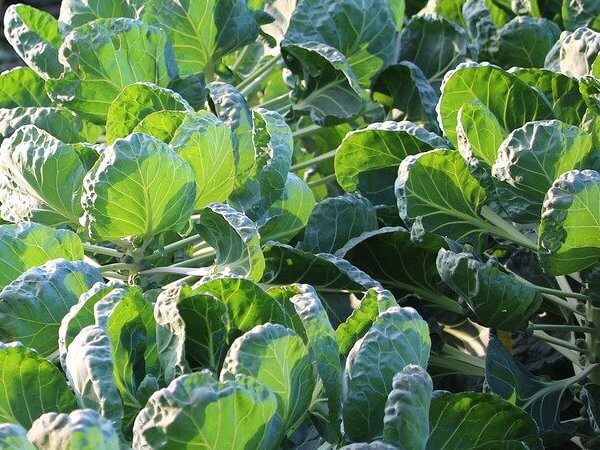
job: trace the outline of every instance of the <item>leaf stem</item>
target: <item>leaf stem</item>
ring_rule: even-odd
[[[290,100],[289,93],[286,93],[268,100],[256,106],[267,109],[273,109],[275,105],[281,107],[286,106],[290,106]]]
[[[311,159],[297,164],[290,167],[290,172],[297,171],[309,167],[331,159],[335,157],[337,149],[325,153],[315,157]]]
[[[311,134],[316,131],[322,128],[321,126],[314,124],[312,124],[305,127],[301,128],[300,128],[293,132],[292,135],[294,139],[298,139]]]
[[[537,244],[524,235],[511,224],[501,217],[488,206],[486,205],[481,208],[480,215],[487,220],[491,224],[499,230],[497,231],[491,229],[491,234],[495,234],[500,237],[510,240],[530,250],[537,252]]]
[[[573,350],[579,353],[585,353],[585,349],[580,348],[575,345],[571,343],[555,337],[549,335],[543,331],[539,330],[534,330],[532,335],[542,341],[562,347],[568,349]]]
[[[598,329],[591,327],[575,325],[561,324],[542,324],[532,323],[528,326],[534,330],[549,331],[564,331],[584,333],[594,333],[598,331]]]
[[[146,261],[151,261],[165,255],[165,254],[174,252],[180,249],[202,241],[202,237],[196,234],[192,236],[187,237],[173,243],[166,245],[163,249],[152,254],[145,258]]]
[[[281,61],[281,56],[276,56],[278,57],[274,57],[263,65],[253,73],[249,74],[236,88],[239,90],[242,95],[246,97],[255,90],[259,88],[262,82],[269,77],[272,71],[277,67],[278,67]]]
[[[115,264],[111,264],[105,265],[100,267],[100,270],[102,273],[118,271],[119,270],[135,270],[136,266],[134,264],[122,263],[113,263]]]
[[[326,184],[336,181],[336,174],[332,174],[321,178],[307,183],[308,186],[312,188],[315,187]]]
[[[101,246],[87,243],[83,243],[84,250],[89,252],[101,254],[108,256],[112,256],[116,258],[121,258],[125,255],[123,253],[111,248]]]

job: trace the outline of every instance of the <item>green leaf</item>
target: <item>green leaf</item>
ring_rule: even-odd
[[[206,86],[204,73],[197,73],[185,77],[177,76],[170,81],[168,88],[179,94],[182,98],[188,102],[191,107],[195,110],[205,109],[206,91],[205,93]]]
[[[335,168],[336,178],[341,187],[348,192],[359,191],[375,204],[395,205],[396,201],[393,191],[393,184],[398,172],[398,166],[407,156],[438,148],[446,148],[447,144],[445,140],[410,122],[389,122],[371,124],[365,128],[348,132],[337,150],[335,157]]]
[[[334,47],[346,57],[353,72],[357,74],[358,81],[363,87],[368,87],[373,76],[384,66],[391,62],[394,55],[394,43],[396,35],[395,18],[385,0],[368,0],[360,2],[356,0],[343,0],[330,4],[315,0],[303,0],[295,7],[282,45],[293,44],[299,45],[309,42],[320,43]]]
[[[117,450],[121,448],[118,434],[113,428],[110,422],[96,412],[88,410],[77,410],[67,414],[47,413],[38,418],[32,425],[31,429],[28,433],[28,438],[39,448],[56,449],[60,448],[74,450]]]
[[[387,288],[405,294],[417,295],[428,302],[456,312],[460,311],[458,304],[452,299],[439,293],[439,288],[441,281],[435,267],[435,262],[437,250],[433,251],[417,245],[412,241],[410,232],[401,227],[384,227],[374,231],[365,233],[356,238],[349,241],[343,248],[338,251],[337,256],[342,257],[380,282]]]
[[[171,380],[192,368],[206,368],[216,372],[221,366],[227,349],[226,343],[227,331],[227,306],[213,295],[206,293],[194,293],[189,286],[184,285],[174,290],[163,291],[158,297],[155,307],[155,315],[157,323],[157,342],[160,360],[165,370],[165,376],[167,380]]]
[[[2,215],[6,220],[17,221],[30,219],[49,224],[70,223],[77,223],[82,211],[80,200],[82,183],[87,170],[74,146],[63,143],[46,132],[32,125],[21,128],[2,144],[0,150],[1,172],[6,178],[2,186]]]
[[[39,128],[46,131],[55,137],[66,143],[92,142],[96,142],[102,132],[101,128],[83,119],[67,109],[60,107],[18,107],[14,108],[6,108],[0,109],[0,140],[5,139],[13,135],[20,127],[28,125],[34,125]]]
[[[456,129],[458,144],[458,149],[474,177],[485,187],[488,192],[493,194],[494,190],[491,179],[492,167],[497,157],[498,149],[508,134],[501,126],[496,118],[482,102],[476,99],[464,104],[458,112]]]
[[[580,78],[590,73],[592,65],[600,50],[600,33],[588,28],[582,27],[572,32],[566,31],[561,34],[560,38],[549,52],[545,61],[544,68],[575,78]]]
[[[62,42],[62,38],[59,28],[59,23],[53,16],[48,13],[23,4],[15,4],[9,6],[5,12],[4,21],[5,37],[22,59],[40,76],[45,79],[59,76],[63,71],[63,67],[59,60],[59,53],[58,49]]]
[[[45,90],[45,81],[29,67],[16,67],[0,74],[0,108],[33,107],[50,107],[52,103]]]
[[[130,18],[134,17],[134,10],[135,2],[128,0],[62,0],[60,7],[59,24],[61,31],[65,34],[80,26],[101,18],[113,18],[126,17]]]
[[[165,389],[157,391],[137,417],[133,428],[133,440],[135,448],[177,447],[182,445],[211,448],[257,448],[273,449],[277,447],[281,438],[282,428],[281,420],[277,413],[277,398],[271,391],[251,377],[239,376],[234,380],[229,380],[219,383],[204,371],[181,376],[175,380]]]
[[[560,36],[561,30],[554,22],[543,18],[537,18],[526,16],[517,16],[499,30],[497,41],[492,52],[493,62],[506,69],[513,67],[543,67],[546,56]]]
[[[542,296],[532,287],[519,281],[513,276],[505,273],[495,266],[494,261],[482,262],[476,259],[472,254],[464,252],[457,253],[443,249],[439,251],[436,264],[438,272],[445,283],[464,299],[476,316],[479,322],[485,326],[510,331],[524,330],[527,326],[530,318],[537,312],[542,302]]]
[[[347,359],[345,378],[346,394],[343,406],[344,427],[347,437],[354,442],[367,442],[382,434],[385,404],[388,395],[392,390],[392,381],[395,374],[411,363],[426,367],[428,362],[431,343],[427,324],[413,308],[392,307],[381,313],[365,336],[354,345]]]
[[[357,78],[343,54],[335,48],[327,45],[313,42],[300,42],[292,44],[286,44],[281,47],[282,55],[287,66],[294,76],[295,82],[291,96],[293,112],[298,116],[308,115],[312,121],[321,126],[335,125],[352,119],[359,115],[363,106],[360,89]]]
[[[551,275],[561,275],[580,271],[597,263],[600,258],[600,244],[598,230],[598,217],[600,217],[600,174],[594,170],[575,171],[562,174],[553,184],[546,196],[543,207],[539,233],[539,253],[540,263],[545,272]]]
[[[435,132],[439,131],[435,109],[439,97],[419,67],[408,61],[403,61],[397,64],[391,65],[382,70],[374,79],[371,88],[371,96],[374,101],[384,106],[388,117],[396,121],[408,120],[422,126],[431,131]]]
[[[130,236],[140,235],[147,239],[167,230],[179,230],[186,224],[191,215],[195,197],[194,173],[189,165],[163,142],[144,134],[136,133],[127,138],[118,140],[103,151],[101,157],[85,178],[82,199],[84,214],[83,221],[91,238],[99,240],[117,240]]]
[[[63,258],[73,261],[82,260],[84,256],[82,242],[76,234],[68,230],[55,229],[31,222],[22,222],[15,225],[0,225],[0,253],[2,257],[0,264],[0,288],[4,287],[28,269],[41,265],[52,259]]]
[[[318,203],[313,210],[305,229],[303,241],[299,244],[298,248],[304,251],[314,253],[334,253],[351,239],[363,233],[378,228],[377,216],[373,205],[365,198],[357,194],[348,194],[341,196],[328,198]]]
[[[230,128],[211,113],[204,111],[199,112],[187,114],[171,140],[171,148],[189,164],[194,171],[196,183],[196,198],[195,209],[200,209],[213,202],[225,202],[234,189],[235,177],[235,163]]]
[[[0,446],[6,450],[36,450],[36,449],[27,438],[27,430],[20,425],[9,423],[0,424]]]
[[[361,291],[380,284],[363,272],[342,259],[328,254],[315,254],[291,247],[287,245],[270,241],[263,248],[263,253],[265,257],[266,268],[261,282],[266,284],[285,285],[296,283],[309,284],[318,290],[334,289],[338,290]]]
[[[342,369],[340,361],[340,350],[335,332],[327,316],[327,312],[323,306],[319,297],[314,289],[308,285],[300,285],[301,293],[292,297],[291,301],[304,326],[307,338],[306,344],[312,361],[324,390],[324,397],[327,401],[328,411],[327,423],[328,427],[328,440],[335,442],[339,441],[340,435],[341,402],[342,398]]]
[[[247,182],[233,192],[229,200],[230,204],[253,220],[259,220],[273,203],[280,198],[284,190],[292,158],[293,148],[293,139],[292,132],[282,116],[276,112],[266,110],[262,108],[255,108],[253,112],[253,124],[252,137],[254,149],[254,163],[249,172]]]
[[[116,139],[125,137],[132,133],[135,127],[148,115],[154,112],[166,110],[191,112],[192,108],[180,95],[168,89],[146,82],[138,82],[127,86],[119,93],[108,109],[106,123],[106,144],[112,144]]]
[[[375,287],[368,290],[363,297],[360,304],[344,322],[337,327],[336,334],[339,345],[340,355],[347,357],[355,343],[363,337],[369,330],[379,314],[390,308],[397,306],[397,302],[390,292],[381,288]]]
[[[142,3],[137,15],[143,21],[166,30],[173,45],[174,56],[182,76],[203,72],[207,73],[207,80],[211,80],[213,72],[218,65],[219,60],[225,55],[254,41],[258,34],[259,29],[253,14],[248,10],[245,0],[187,0],[183,1],[169,0],[150,0]]]
[[[538,436],[537,427],[531,418],[521,409],[498,397],[493,395],[478,393],[458,393],[444,395],[433,399],[430,409],[430,436],[426,448],[431,450],[443,448],[450,450],[474,450],[484,448],[499,448],[486,446],[492,443],[518,441],[525,443],[532,450],[542,450],[543,446]]]
[[[281,197],[270,206],[262,217],[257,222],[262,243],[273,239],[285,244],[305,227],[314,208],[316,203],[314,195],[311,189],[302,179],[290,172],[287,176],[287,180]]]
[[[0,380],[0,421],[17,423],[27,428],[42,414],[53,411],[62,412],[68,412],[78,407],[75,398],[69,389],[66,381],[60,371],[51,363],[19,342],[0,343],[0,360],[3,368]]]
[[[404,222],[411,225],[413,232],[421,230],[441,236],[446,236],[452,239],[477,244],[480,239],[480,222],[478,212],[487,199],[485,191],[471,174],[459,152],[452,150],[433,150],[417,155],[407,157],[400,166],[395,188],[400,216]]]
[[[159,86],[166,87],[175,74],[172,51],[167,34],[159,29],[131,19],[118,18],[116,19],[99,19],[79,27],[67,36],[60,49],[60,57],[67,70],[57,79],[48,80],[46,86],[52,99],[66,106],[70,109],[95,123],[101,124],[105,122],[110,105],[126,86],[139,81],[151,82]],[[120,61],[117,66],[114,61]]]
[[[71,341],[64,357],[63,368],[80,406],[96,411],[113,423],[115,427],[120,428],[124,415],[124,408],[120,393],[115,380],[115,367],[112,359],[110,339],[103,328],[95,325],[83,326],[80,331]]]
[[[385,408],[383,438],[385,442],[392,444],[401,449],[425,450],[429,433],[429,411],[433,390],[433,383],[428,373],[421,367],[417,365],[408,365],[395,375],[392,382],[392,390],[388,396]]]
[[[438,107],[440,122],[446,136],[455,146],[457,145],[456,128],[460,108],[470,100],[478,99],[495,115],[502,127],[509,132],[532,120],[554,119],[554,112],[545,97],[540,92],[526,84],[515,76],[495,66],[483,65],[460,66],[453,71],[447,73],[442,84],[440,101]]]
[[[493,179],[501,182],[496,184],[497,197],[502,207],[513,221],[520,223],[533,223],[539,221],[543,202],[547,191],[557,177],[570,170],[589,167],[589,159],[592,148],[592,136],[576,127],[557,121],[543,121],[541,122],[531,122],[511,132],[498,149],[498,157],[492,169]]]
[[[600,15],[600,4],[599,4],[593,0],[570,0],[562,2],[562,18],[565,29],[571,31],[581,27],[588,27],[593,28],[593,24],[598,22],[598,18]]]
[[[465,30],[453,22],[438,16],[425,15],[412,17],[401,32],[399,38],[399,52],[396,61],[409,61],[418,66],[429,81],[438,89],[446,72],[453,69],[461,63],[474,59],[475,55],[474,49]]]
[[[134,133],[138,132],[147,134],[161,140],[166,143],[170,143],[179,127],[182,123],[187,114],[181,111],[157,111],[151,113],[146,116],[137,124],[133,130]]]
[[[452,22],[456,23],[462,27],[466,28],[462,13],[463,7],[467,0],[428,0],[426,6],[426,11],[428,12],[435,13]]]
[[[274,298],[270,296],[256,284],[246,278],[219,278],[212,280],[193,285],[193,293],[205,293],[212,294],[227,306],[228,322],[228,340],[230,344],[236,338],[256,326],[271,322],[281,324],[286,323],[284,309]]]
[[[265,264],[260,242],[260,236],[255,224],[244,215],[227,205],[214,203],[209,205],[200,212],[200,219],[196,221],[195,226],[198,233],[216,252],[216,258],[213,266],[206,269],[207,273],[219,273],[247,278],[254,281],[259,281],[263,276]]]
[[[303,419],[311,403],[312,395],[315,385],[309,353],[301,338],[292,331],[280,325],[272,324],[267,324],[255,327],[234,341],[227,354],[220,378],[224,381],[234,375],[241,374],[254,377],[257,381],[262,383],[276,395],[278,403],[278,411],[282,419],[285,429],[293,427]]]
[[[207,102],[212,112],[226,124],[230,127],[232,134],[232,141],[234,150],[236,167],[236,185],[241,185],[246,181],[255,163],[255,153],[253,141],[253,117],[244,97],[239,91],[229,84],[218,82],[213,82],[206,85],[207,98]]]
[[[529,414],[529,420],[533,419],[543,438],[556,438],[561,435],[565,438],[575,432],[576,424],[565,422],[561,423],[561,411],[563,407],[562,399],[573,380],[568,379],[557,381],[543,381],[529,373],[523,365],[513,359],[506,351],[498,339],[491,339],[489,343],[486,358],[486,381],[493,392],[514,403]],[[538,445],[529,444],[531,448],[542,448]],[[516,440],[516,435],[511,438]]]
[[[94,283],[102,281],[101,275],[98,269],[82,261],[70,262],[63,259],[55,259],[41,266],[31,268],[24,272],[0,292],[0,337],[4,340],[17,340],[39,352],[43,356],[49,356],[58,349],[58,331],[60,322],[70,309],[77,301],[80,295],[89,290]]]

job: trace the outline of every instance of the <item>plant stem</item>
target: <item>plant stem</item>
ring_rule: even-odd
[[[133,264],[123,263],[113,263],[115,264],[111,264],[105,265],[100,267],[100,271],[103,273],[116,271],[121,270],[133,270],[137,267]]]
[[[189,264],[200,264],[212,261],[217,254],[213,251],[208,252],[204,252],[198,256],[170,265],[169,267],[185,267]],[[195,266],[190,266],[193,267]]]
[[[249,50],[250,46],[251,45],[248,45],[242,49],[238,55],[235,61],[232,65],[230,69],[233,71],[237,70],[244,59]]]
[[[298,129],[292,133],[292,135],[294,139],[298,139],[311,134],[316,131],[322,128],[321,126],[315,124],[311,124],[311,125]]]
[[[329,160],[335,157],[337,149],[325,153],[315,157],[311,159],[297,164],[290,167],[290,172],[292,172],[306,168],[317,164],[321,162]]]
[[[246,97],[260,87],[261,83],[270,76],[271,73],[279,64],[282,58],[278,57],[274,57],[262,66],[261,66],[260,70],[256,70],[256,74],[250,74],[245,80],[240,83],[237,87],[241,94]]]
[[[531,283],[527,283],[542,293],[553,295],[559,297],[570,298],[574,298],[589,301],[590,297],[584,294],[572,292],[567,292],[537,285]]]
[[[545,324],[541,324],[533,323],[529,325],[533,330],[550,331],[564,331],[584,333],[593,333],[598,331],[598,329],[590,327],[575,325],[571,325]]]
[[[290,100],[289,93],[286,93],[268,100],[256,106],[267,109],[272,109],[276,106],[283,107],[285,106],[288,107],[291,105]]]
[[[331,174],[322,178],[309,182],[306,184],[311,188],[330,183],[336,181],[336,176],[335,174]]]
[[[123,258],[124,254],[114,249],[101,246],[87,243],[83,243],[83,247],[85,251],[101,254],[109,256],[112,256],[116,258]]]
[[[538,251],[537,244],[524,235],[511,224],[501,217],[487,205],[482,207],[480,212],[481,216],[487,220],[491,224],[499,230],[491,230],[491,233],[503,238],[509,240],[533,251]]]
[[[395,287],[415,294],[419,297],[447,311],[463,315],[463,311],[460,305],[454,300],[441,294],[430,292],[425,289],[419,288],[409,284],[397,281],[385,280],[383,284]]]
[[[112,279],[117,279],[122,281],[126,281],[128,280],[128,276],[116,273],[117,272],[105,272],[107,273],[103,273],[103,275],[105,278]]]
[[[533,336],[545,342],[549,343],[568,349],[573,350],[580,353],[585,353],[585,350],[580,348],[575,345],[571,343],[555,337],[549,335],[543,331],[539,330],[537,331],[533,331]]]
[[[165,254],[174,252],[180,249],[202,241],[202,237],[198,235],[194,235],[182,239],[176,242],[166,245],[161,252],[156,252],[148,256],[145,260],[147,261],[151,261],[165,255]]]

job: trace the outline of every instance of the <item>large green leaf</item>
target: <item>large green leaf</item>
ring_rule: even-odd
[[[474,50],[466,32],[457,24],[442,17],[427,15],[412,17],[401,32],[399,39],[399,52],[396,61],[410,61],[418,66],[433,85],[438,89],[446,72],[453,69],[460,63],[474,59]]]
[[[583,119],[586,109],[586,105],[580,90],[579,84],[576,79],[567,76],[560,73],[544,69],[519,69],[512,73],[532,87],[534,87],[543,93],[550,102],[557,116],[557,118],[572,125],[580,125]]]
[[[503,128],[508,132],[525,124],[530,121],[554,118],[554,112],[545,97],[540,92],[526,84],[515,76],[495,66],[482,64],[480,65],[466,65],[460,66],[455,70],[447,73],[442,84],[440,101],[438,107],[440,121],[446,136],[453,144],[457,145],[456,130],[458,112],[462,106],[471,100],[478,99],[494,114]]]
[[[212,112],[231,128],[232,136],[232,141],[235,154],[236,172],[236,184],[241,185],[246,181],[255,163],[255,153],[253,141],[253,119],[252,114],[242,94],[232,86],[228,84],[220,82],[213,82],[206,85],[207,97],[207,102]]]
[[[193,293],[209,293],[216,297],[227,306],[228,332],[227,342],[231,343],[236,338],[255,327],[269,322],[282,324],[286,323],[284,310],[281,304],[263,290],[260,286],[245,278],[219,278],[212,280],[193,285]]]
[[[127,85],[140,81],[150,82],[165,88],[175,75],[176,68],[173,62],[172,49],[166,33],[162,30],[131,19],[118,18],[116,19],[99,19],[77,28],[67,36],[60,49],[60,57],[67,70],[57,79],[48,80],[47,85],[51,98],[98,124],[104,124],[111,103]]]
[[[491,339],[488,346],[486,357],[486,381],[492,391],[525,410],[536,423],[543,438],[550,438],[550,442],[561,435],[566,438],[574,432],[576,425],[572,423],[561,423],[561,412],[564,406],[561,400],[568,390],[572,380],[568,379],[557,381],[546,381],[538,378],[529,373],[523,365],[515,360],[504,348],[501,342],[497,339]]]
[[[21,128],[2,144],[0,148],[1,173],[7,178],[2,185],[2,215],[6,220],[17,221],[30,219],[44,223],[52,224],[63,223],[77,223],[83,211],[80,204],[82,184],[87,170],[75,147],[60,141],[32,124]]]
[[[326,436],[333,442],[339,441],[340,433],[341,404],[342,394],[342,369],[340,361],[340,349],[338,344],[337,337],[319,297],[314,289],[307,285],[299,285],[301,293],[292,297],[291,301],[305,329],[307,338],[307,347],[312,361],[324,390],[324,397],[327,401],[327,409],[328,415],[327,419],[328,431]]]
[[[22,222],[18,224],[0,225],[0,253],[3,257],[0,261],[0,289],[11,282],[28,269],[41,265],[53,259],[62,258],[69,260],[82,260],[84,256],[82,242],[76,234],[68,230],[55,229],[31,222]]]
[[[479,322],[486,326],[511,331],[523,330],[527,327],[529,319],[536,313],[542,302],[542,297],[534,288],[517,280],[514,276],[504,273],[490,261],[486,263],[477,260],[472,254],[464,252],[458,253],[441,248],[439,252],[436,264],[439,273],[444,282],[448,285],[464,299],[475,314]]]
[[[158,297],[155,307],[155,315],[157,323],[157,342],[160,360],[165,370],[165,376],[167,380],[171,380],[192,368],[206,368],[216,372],[221,366],[227,349],[227,306],[213,295],[208,293],[194,293],[189,286],[184,285],[177,289],[164,291]]]
[[[261,248],[259,234],[255,224],[244,215],[227,205],[214,203],[209,205],[200,212],[200,218],[196,221],[195,226],[198,233],[216,252],[216,258],[213,266],[204,270],[208,273],[219,273],[227,275],[240,276],[256,281],[262,278],[265,266],[264,258]]]
[[[230,380],[220,383],[213,379],[209,373],[198,372],[181,376],[173,381],[166,389],[159,390],[153,395],[137,417],[133,428],[133,443],[136,448],[179,448],[183,445],[202,448],[262,449],[273,450],[277,448],[281,438],[282,428],[281,420],[277,412],[277,398],[271,391],[251,377],[239,376],[234,380]]]
[[[54,353],[58,348],[58,329],[62,319],[77,301],[80,295],[89,290],[94,283],[102,281],[101,275],[98,269],[82,261],[70,262],[63,259],[57,259],[48,262],[42,266],[30,268],[9,284],[0,293],[0,335],[3,340],[17,340],[34,349],[44,356],[48,356]]]
[[[75,410],[69,414],[47,413],[38,418],[33,424],[28,434],[29,440],[39,448],[81,450],[120,450],[119,436],[111,423],[95,411],[85,410]]]
[[[49,133],[64,142],[69,143],[90,142],[95,143],[103,131],[101,128],[87,121],[76,115],[68,109],[60,107],[17,107],[13,108],[4,108],[0,109],[0,140],[8,138],[22,126],[33,125]]]
[[[478,212],[487,199],[485,191],[471,174],[459,152],[452,150],[433,150],[418,155],[406,157],[400,166],[396,186],[396,193],[401,218],[412,227],[413,233],[421,230],[441,236],[446,236],[458,241],[477,243],[480,238],[480,221]]]
[[[516,406],[494,395],[478,393],[458,393],[439,396],[432,401],[430,409],[430,436],[426,449],[433,450],[444,448],[450,450],[471,450],[487,448],[507,448],[487,446],[501,442],[522,441],[532,450],[543,450],[535,423],[527,414]]]
[[[31,107],[49,107],[52,103],[45,90],[45,81],[30,68],[26,67],[16,67],[0,74],[0,108]]]
[[[511,132],[498,149],[497,159],[492,169],[493,179],[501,182],[496,184],[497,197],[502,207],[513,221],[521,223],[539,222],[545,194],[557,177],[570,170],[587,168],[592,147],[592,139],[591,135],[576,127],[557,121],[543,121],[541,122],[531,122]]]
[[[278,403],[278,411],[281,417],[285,428],[291,428],[298,424],[306,414],[311,402],[313,390],[315,385],[309,353],[301,338],[292,331],[280,325],[268,324],[257,326],[234,341],[227,354],[220,377],[224,381],[235,375],[241,374],[251,376],[263,384],[276,395]]]
[[[382,70],[374,79],[371,88],[372,99],[385,107],[388,117],[396,121],[407,120],[422,126],[431,131],[439,131],[435,109],[439,97],[419,67],[408,61],[403,61],[399,63],[391,65]]]
[[[391,62],[394,52],[394,43],[396,35],[395,20],[389,7],[385,0],[343,0],[332,3],[325,3],[318,0],[303,0],[298,4],[293,13],[282,45],[293,44],[303,44],[309,42],[323,43],[333,47],[345,55],[351,68],[357,75],[360,84],[367,88],[370,84],[371,79],[379,69]]]
[[[374,207],[367,199],[356,194],[348,194],[341,196],[328,198],[320,202],[315,206],[304,231],[303,239],[298,248],[304,251],[314,253],[334,253],[351,239],[367,231],[372,231],[378,227],[377,216]]]
[[[170,143],[174,135],[186,116],[185,112],[179,111],[171,111],[165,110],[153,112],[144,117],[135,127],[132,131],[147,134],[161,140],[166,143]]]
[[[561,30],[554,22],[543,18],[537,18],[526,16],[517,16],[500,29],[492,54],[493,62],[506,69],[513,67],[543,67],[546,56],[559,37]]]
[[[553,71],[562,73],[567,76],[578,78],[582,77],[590,73],[592,65],[600,50],[600,33],[588,28],[583,27],[571,32],[563,32],[554,46],[547,55],[544,66],[546,68]]]
[[[9,6],[5,12],[4,21],[5,36],[8,41],[23,60],[44,79],[58,77],[63,71],[63,67],[59,61],[59,47],[63,41],[59,29],[59,23],[51,14],[23,4],[15,4]]]
[[[429,434],[429,412],[431,399],[433,391],[433,383],[426,370],[417,365],[408,365],[393,377],[392,390],[388,396],[385,409],[383,436],[384,441],[401,449],[425,450]]]
[[[539,230],[540,262],[545,272],[552,275],[570,274],[594,265],[600,258],[600,239],[598,217],[600,217],[600,174],[594,170],[575,171],[562,174],[553,184],[547,193],[542,212],[542,219]]]
[[[116,139],[125,137],[132,133],[134,129],[145,117],[153,112],[166,110],[191,112],[193,110],[186,101],[178,94],[168,89],[146,82],[138,82],[127,86],[122,90],[111,104],[107,112],[106,125],[106,140],[107,144],[112,144]]]
[[[51,363],[32,350],[18,342],[0,343],[0,359],[3,370],[0,379],[0,421],[18,423],[27,428],[42,414],[53,411],[62,412],[68,412],[78,407],[75,398],[69,389],[66,381],[60,371]]]
[[[358,191],[375,204],[395,205],[396,201],[393,191],[393,184],[398,172],[398,166],[407,156],[438,148],[447,148],[447,142],[438,136],[411,122],[389,122],[371,124],[365,128],[348,132],[337,150],[335,157],[335,170],[336,178],[341,187],[348,192]]]
[[[307,225],[307,223],[316,203],[314,194],[310,188],[301,178],[290,172],[287,176],[287,180],[281,197],[270,206],[262,217],[257,222],[262,242],[273,240],[284,243],[290,240]]]
[[[336,334],[341,355],[347,357],[355,343],[366,334],[379,314],[390,308],[397,306],[397,302],[390,292],[381,288],[375,287],[368,290],[363,297],[360,304],[344,322],[337,327]]]
[[[600,14],[600,4],[593,0],[568,0],[562,2],[562,17],[565,29],[572,31],[580,27],[588,27],[593,28],[595,23],[596,27],[597,27]]]
[[[134,11],[135,1],[127,0],[62,0],[60,6],[59,25],[63,33],[66,34],[75,28],[97,19],[106,18],[134,17]]]
[[[84,213],[83,220],[91,237],[100,240],[117,240],[130,236],[140,235],[148,239],[167,230],[180,230],[190,218],[195,198],[194,173],[189,165],[163,142],[144,134],[136,133],[127,138],[118,140],[103,151],[101,157],[91,171],[85,176],[82,202]]]
[[[248,178],[244,185],[236,189],[230,197],[229,202],[232,206],[241,211],[253,220],[259,220],[273,203],[280,198],[284,190],[292,158],[293,148],[293,139],[292,132],[282,116],[276,112],[260,108],[253,109],[253,126],[252,137],[254,149],[254,164],[250,169]]]
[[[347,359],[345,378],[346,393],[343,406],[344,429],[349,439],[355,442],[367,442],[380,435],[383,429],[384,410],[388,394],[392,391],[392,383],[394,375],[410,363],[426,367],[428,362],[431,343],[427,324],[413,308],[392,307],[381,313],[365,336],[354,345]]]
[[[195,113],[187,114],[171,140],[171,148],[183,158],[193,169],[196,182],[196,209],[202,208],[212,202],[225,202],[234,189],[235,177],[235,156],[232,144],[231,132],[228,126],[212,114],[205,111],[200,111]]]
[[[292,111],[298,115],[307,115],[317,124],[326,126],[341,123],[355,118],[360,112],[362,107],[361,91],[356,77],[343,54],[334,47],[319,43],[311,42],[300,42],[292,44],[285,44],[281,49],[284,60],[295,78],[295,85],[292,94]]]
[[[143,21],[166,30],[173,45],[174,56],[182,76],[203,72],[207,73],[207,80],[211,80],[214,71],[223,56],[254,41],[259,31],[254,15],[250,12],[244,0],[150,0],[141,3],[138,15]]]
[[[36,449],[27,438],[27,430],[20,425],[12,423],[4,423],[0,425],[0,446],[6,450],[36,450]]]

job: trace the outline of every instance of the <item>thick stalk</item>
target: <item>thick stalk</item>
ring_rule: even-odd
[[[274,57],[263,66],[261,71],[255,76],[251,78],[250,76],[245,80],[237,87],[241,94],[245,97],[247,97],[256,90],[259,89],[261,84],[270,76],[272,71],[279,65],[280,61],[280,57]],[[248,82],[246,81],[251,80]]]
[[[492,229],[490,234],[495,234],[499,237],[504,238],[520,245],[533,251],[537,251],[537,244],[524,235],[511,224],[505,220],[489,207],[487,206],[483,206],[480,212],[481,216],[494,226],[497,230]]]
[[[590,327],[575,325],[541,324],[533,323],[529,325],[532,330],[551,331],[564,331],[580,333],[593,333],[597,331],[597,329]]]
[[[298,129],[292,133],[293,138],[295,139],[299,139],[305,136],[309,135],[318,130],[322,128],[321,126],[314,124]]]
[[[533,331],[533,336],[542,341],[553,344],[557,346],[572,350],[581,353],[585,353],[585,349],[582,349],[571,343],[555,337],[549,335],[543,331]]]
[[[203,241],[202,237],[198,235],[194,235],[182,239],[176,242],[166,245],[161,252],[156,252],[146,257],[145,261],[151,261],[165,255],[165,254],[174,252],[182,248],[184,248]]]
[[[309,182],[306,184],[311,188],[330,183],[336,181],[336,176],[335,174],[331,174],[322,178]]]
[[[101,246],[87,243],[83,243],[83,247],[85,251],[93,253],[102,254],[108,256],[112,256],[116,258],[122,258],[125,254],[114,249]]]
[[[325,153],[315,157],[311,159],[297,164],[290,167],[290,172],[292,172],[307,168],[320,163],[334,158],[336,154],[337,149]]]
[[[289,107],[291,104],[290,100],[289,93],[286,93],[268,100],[258,105],[258,107],[269,109],[275,109],[285,107]]]

